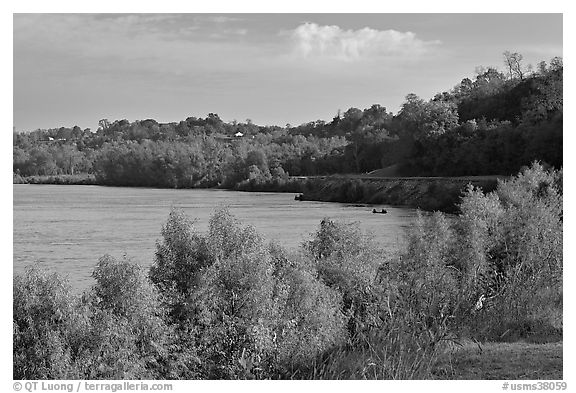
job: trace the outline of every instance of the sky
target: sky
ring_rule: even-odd
[[[504,71],[503,51],[521,52],[527,65],[562,55],[562,14],[148,14],[20,14],[13,15],[13,126],[19,131],[75,125],[96,130],[100,119],[127,119],[131,121],[151,118],[161,122],[177,122],[191,116],[204,117],[209,113],[217,113],[225,122],[250,120],[259,125],[296,125],[315,120],[331,120],[338,111],[354,107],[363,109],[377,103],[396,113],[409,92],[428,100],[438,92],[447,91],[466,77],[473,78],[478,67],[494,66]]]

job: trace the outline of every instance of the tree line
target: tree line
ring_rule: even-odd
[[[212,112],[205,118],[190,117],[180,122],[160,123],[152,119],[137,121],[101,119],[97,132],[77,127],[42,130],[13,134],[13,172],[20,176],[74,175],[80,173],[93,174],[99,184],[160,187],[212,187],[245,188],[250,185],[275,184],[280,186],[288,181],[288,176],[299,176],[362,173],[393,166],[395,175],[412,176],[512,175],[536,159],[557,169],[562,166],[563,90],[563,65],[561,57],[552,59],[549,64],[541,61],[536,70],[522,66],[522,55],[506,52],[505,59],[508,75],[494,68],[479,68],[474,79],[466,78],[450,90],[436,95],[428,101],[410,93],[396,115],[377,103],[366,109],[351,108],[338,114],[329,122],[318,120],[296,126],[258,126],[248,119],[244,122],[225,122]]]

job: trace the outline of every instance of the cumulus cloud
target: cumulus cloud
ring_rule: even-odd
[[[294,45],[294,52],[299,56],[306,58],[328,58],[352,61],[366,58],[399,56],[404,57],[416,57],[426,52],[432,47],[438,45],[440,41],[425,41],[418,39],[413,32],[402,32],[394,30],[378,30],[367,27],[356,30],[345,30],[335,25],[322,26],[315,23],[304,23],[292,31],[291,35]]]

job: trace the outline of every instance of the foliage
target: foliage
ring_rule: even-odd
[[[147,281],[143,269],[129,261],[116,262],[112,257],[106,256],[101,259],[95,270],[97,282],[92,291],[81,296],[73,294],[68,283],[56,274],[50,275],[36,267],[29,268],[24,275],[14,277],[14,378],[23,379],[159,379],[177,376],[194,377],[195,356],[192,348],[183,349],[178,347],[173,330],[165,324],[155,291]]]
[[[155,285],[163,296],[163,300],[168,308],[173,318],[178,321],[186,318],[184,309],[186,300],[193,288],[199,285],[200,277],[200,270],[204,267],[209,266],[211,262],[204,239],[194,231],[193,224],[180,210],[172,209],[166,223],[162,228],[162,240],[156,243],[155,263],[151,266],[149,274],[150,279]]]
[[[450,276],[454,282],[438,289],[448,297],[441,302],[445,306],[449,306],[449,313],[460,330],[481,339],[506,339],[521,336],[529,339],[539,335],[556,334],[561,330],[562,284],[562,196],[560,174],[554,171],[548,172],[537,162],[512,179],[499,183],[497,190],[487,194],[471,187],[465,192],[460,205],[461,215],[450,225],[438,214],[416,225],[411,233],[405,260],[415,265],[425,263],[441,269],[443,278]],[[443,282],[437,275],[433,282]]]
[[[204,236],[194,233],[189,219],[180,210],[172,210],[162,231],[163,241],[157,243],[156,262],[151,269],[151,279],[161,291],[165,302],[173,310],[172,315],[178,330],[188,334],[202,361],[200,372],[205,378],[260,378],[275,376],[309,360],[328,348],[342,342],[345,336],[344,317],[341,313],[339,295],[322,284],[313,273],[297,263],[290,262],[281,248],[266,246],[259,234],[250,226],[243,227],[226,208],[216,210],[210,221],[208,233]]]
[[[15,275],[13,290],[13,322],[14,348],[13,352],[14,374],[14,379],[57,379],[66,377],[71,370],[72,349],[70,344],[75,340],[75,331],[82,328],[85,321],[79,309],[78,302],[73,296],[69,284],[63,279],[55,274],[50,275],[36,267],[30,267],[23,276]]]
[[[341,345],[346,342],[348,335],[346,329],[346,317],[342,311],[342,295],[335,290],[330,288],[317,278],[314,270],[292,265],[283,267],[278,275],[277,294],[282,310],[276,325],[276,357],[281,375],[293,375],[302,368],[314,361],[317,356],[330,349]]]

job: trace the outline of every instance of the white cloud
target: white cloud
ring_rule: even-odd
[[[376,57],[416,57],[426,52],[432,47],[438,45],[440,41],[425,41],[418,39],[413,32],[401,32],[394,30],[378,30],[366,27],[358,30],[345,30],[336,25],[324,26],[313,23],[304,23],[291,32],[294,45],[294,51],[296,55],[306,58],[327,58],[351,61]]]

